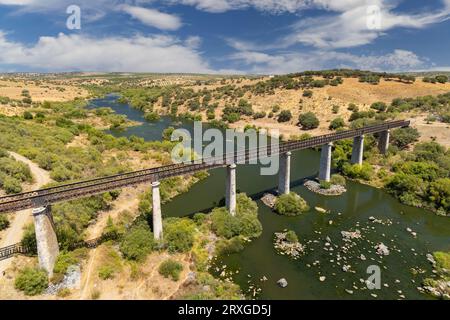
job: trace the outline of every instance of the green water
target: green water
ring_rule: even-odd
[[[450,250],[450,220],[427,211],[402,205],[395,199],[382,190],[351,182],[347,184],[347,193],[338,197],[326,197],[309,192],[302,184],[303,178],[315,175],[318,169],[319,154],[311,150],[293,152],[291,167],[292,190],[302,196],[313,209],[315,205],[332,211],[325,214],[312,210],[298,217],[278,216],[258,200],[259,214],[263,227],[263,235],[246,246],[243,252],[219,258],[214,265],[219,268],[226,264],[226,270],[235,272],[233,278],[246,292],[250,285],[262,289],[256,298],[267,299],[396,299],[402,294],[408,299],[425,299],[429,298],[416,290],[423,278],[431,274],[431,266],[424,255],[439,250]],[[208,178],[193,186],[190,191],[177,197],[162,207],[164,216],[185,216],[202,211],[207,211],[223,201],[225,186],[225,169],[211,170]],[[265,192],[274,190],[277,184],[277,176],[260,176],[258,166],[239,166],[237,170],[237,189],[257,199]],[[300,259],[294,260],[276,253],[273,247],[273,234],[285,229],[295,230],[302,244],[306,245],[306,252]],[[138,135],[148,140],[159,139],[162,130],[172,121],[165,117],[159,124],[145,123],[141,126],[112,134],[119,136]],[[368,279],[367,268],[370,264],[381,267],[381,290],[368,290],[360,280]],[[347,253],[340,253],[341,259],[338,264],[337,255],[343,244],[341,231],[351,231],[360,230],[363,235]],[[142,113],[126,106],[113,103],[113,109],[135,120],[142,120]],[[390,248],[390,255],[381,257],[376,254],[374,246],[381,241]],[[111,105],[113,98],[107,100],[96,100],[96,106]],[[289,285],[281,289],[275,282],[285,277]],[[341,271],[344,264],[349,265],[355,273]],[[368,221],[372,216],[386,223],[382,224]],[[425,272],[414,275],[410,268],[420,269]],[[405,228],[410,228],[418,234],[416,239]],[[327,235],[331,241],[329,247],[325,246]],[[365,254],[366,260],[361,260],[360,254]],[[264,275],[269,281],[259,281]],[[322,276],[327,278],[322,282],[318,279]],[[346,293],[345,289],[352,290],[353,294]],[[191,124],[183,123],[189,129]],[[321,262],[313,266],[316,261]]]

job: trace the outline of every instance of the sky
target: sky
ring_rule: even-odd
[[[320,69],[347,68],[393,72],[401,71],[450,70],[450,0],[184,0],[0,0],[0,72],[61,72],[84,71],[116,72],[202,73],[251,74],[281,74]]]

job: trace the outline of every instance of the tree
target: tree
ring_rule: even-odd
[[[417,141],[420,136],[418,130],[414,128],[409,127],[407,128],[400,128],[392,131],[391,138],[392,136],[392,143],[399,148],[402,149],[406,148],[408,145],[416,141]]]
[[[319,125],[319,120],[313,112],[309,112],[301,114],[300,114],[299,118],[299,122],[303,129],[308,130],[317,128]]]
[[[386,111],[387,107],[386,103],[382,102],[376,102],[371,105],[371,109],[378,110],[376,111],[382,112]]]
[[[132,227],[125,235],[120,246],[120,250],[123,254],[125,258],[138,261],[143,261],[146,257],[152,250],[154,246],[153,234],[145,221],[143,221]]]
[[[194,241],[194,237],[195,225],[190,219],[170,218],[164,221],[164,240],[166,244],[168,249],[170,253],[181,252],[179,253],[188,252],[192,248]]]
[[[439,75],[435,77],[436,81],[442,84],[446,83],[447,81],[448,83],[448,77],[445,75]]]
[[[44,292],[48,285],[48,278],[47,274],[44,270],[31,268],[25,268],[19,272],[19,274],[15,281],[15,288],[24,292],[27,296],[32,296],[40,294]]]
[[[303,97],[311,98],[313,95],[313,91],[311,90],[305,90],[303,93]]]
[[[343,128],[345,125],[345,121],[340,117],[338,117],[331,121],[330,126],[329,124],[329,129],[331,130],[335,130],[341,128]]]
[[[166,278],[170,278],[174,281],[178,281],[179,279],[180,274],[183,269],[183,265],[178,262],[172,259],[168,259],[161,263],[161,264],[158,269],[159,273]]]
[[[278,117],[278,122],[287,122],[291,120],[292,119],[292,115],[290,111],[288,110],[285,110],[281,111]]]
[[[297,194],[293,192],[282,195],[278,197],[275,203],[274,209],[277,213],[281,215],[294,216],[298,215],[309,210],[309,206],[307,205],[306,201]]]
[[[450,178],[442,178],[444,179],[439,179],[431,183],[429,188],[428,195],[430,201],[439,209],[441,208],[444,212],[450,212]]]

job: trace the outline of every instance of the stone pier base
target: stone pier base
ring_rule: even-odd
[[[38,257],[40,267],[47,271],[50,278],[53,274],[53,271],[55,263],[59,253],[59,247],[55,231],[55,229],[51,212],[51,205],[46,207],[36,208],[32,210],[32,212],[34,219],[34,223],[36,238]]]

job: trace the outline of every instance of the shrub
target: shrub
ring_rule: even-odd
[[[308,130],[317,128],[319,125],[319,120],[313,112],[306,112],[308,113],[300,114],[299,118],[299,122],[303,129]]]
[[[20,181],[14,178],[9,176],[5,176],[3,179],[2,183],[1,183],[3,188],[7,194],[12,194],[19,193],[23,190],[22,189]]]
[[[372,104],[370,108],[376,110],[380,112],[382,112],[386,111],[387,107],[387,105],[383,102],[376,102]]]
[[[216,245],[216,254],[219,255],[224,255],[236,253],[241,252],[244,248],[244,242],[242,238],[243,237],[238,236],[230,239],[229,240],[225,239],[219,240]]]
[[[173,253],[178,252],[186,252],[192,248],[194,241],[195,224],[189,219],[173,218],[169,218],[164,221],[164,240],[166,244],[169,251]]]
[[[348,106],[348,110],[354,112],[358,112],[359,110],[358,106],[356,104],[352,103],[351,102]]]
[[[123,254],[125,258],[138,261],[143,261],[146,257],[152,250],[154,246],[153,234],[145,221],[141,221],[130,229],[124,236],[122,241],[120,245],[120,250]]]
[[[303,93],[303,97],[311,98],[313,95],[313,91],[311,90],[305,90]]]
[[[282,195],[277,198],[275,204],[274,209],[279,215],[295,216],[307,211],[310,209],[305,200],[301,198],[297,193],[291,192],[292,193]]]
[[[371,165],[367,163],[363,163],[362,165],[356,164],[352,165],[348,163],[345,163],[342,168],[343,173],[347,176],[354,179],[362,179],[367,181],[371,179],[374,173],[373,169]]]
[[[103,280],[112,279],[114,278],[115,268],[110,265],[104,265],[99,268],[98,274],[99,278]]]
[[[340,108],[340,106],[338,105],[333,105],[332,107],[332,111],[335,115],[336,114],[339,112]]]
[[[447,82],[448,82],[448,77],[444,75],[439,75],[435,77],[436,81],[443,84]]]
[[[402,149],[406,148],[408,145],[416,141],[417,141],[420,136],[418,130],[414,128],[409,127],[407,128],[401,128],[393,130],[391,135],[392,141],[393,144],[399,148]]]
[[[331,121],[330,126],[329,124],[329,129],[331,130],[335,130],[341,128],[343,128],[345,125],[345,121],[340,117],[338,117]]]
[[[331,188],[332,184],[331,182],[323,180],[321,180],[320,183],[320,188],[323,189],[327,190]]]
[[[231,215],[226,208],[217,208],[213,210],[211,214],[212,230],[219,236],[229,239],[241,235],[245,237],[252,238],[258,237],[262,232],[262,226],[258,219],[258,211],[257,204],[244,194],[238,194],[237,199],[237,208],[236,216]]]
[[[292,119],[292,115],[290,111],[288,110],[285,110],[281,111],[278,117],[278,122],[287,122],[291,120]]]
[[[291,243],[295,243],[299,241],[297,234],[294,231],[290,230],[288,232],[287,230],[286,236],[286,240]]]
[[[339,185],[344,186],[346,185],[346,181],[344,177],[338,174],[335,174],[331,176],[330,182],[334,185]]]
[[[147,121],[154,122],[158,121],[159,119],[160,121],[160,115],[155,112],[148,112],[150,113],[146,113],[144,117]]]
[[[10,223],[7,216],[3,214],[0,214],[0,231],[8,228],[10,224]]]
[[[23,115],[23,118],[26,120],[32,120],[33,118],[32,112],[31,114],[29,111],[25,111]]]
[[[47,274],[44,270],[40,269],[32,268],[25,268],[19,272],[18,276],[15,281],[15,288],[24,292],[26,295],[31,296],[37,295],[43,293],[48,286],[48,278]]]
[[[183,270],[183,265],[178,262],[174,260],[170,259],[168,259],[161,263],[161,264],[158,269],[159,273],[166,278],[170,278],[174,281],[178,281],[180,276],[181,271]]]

